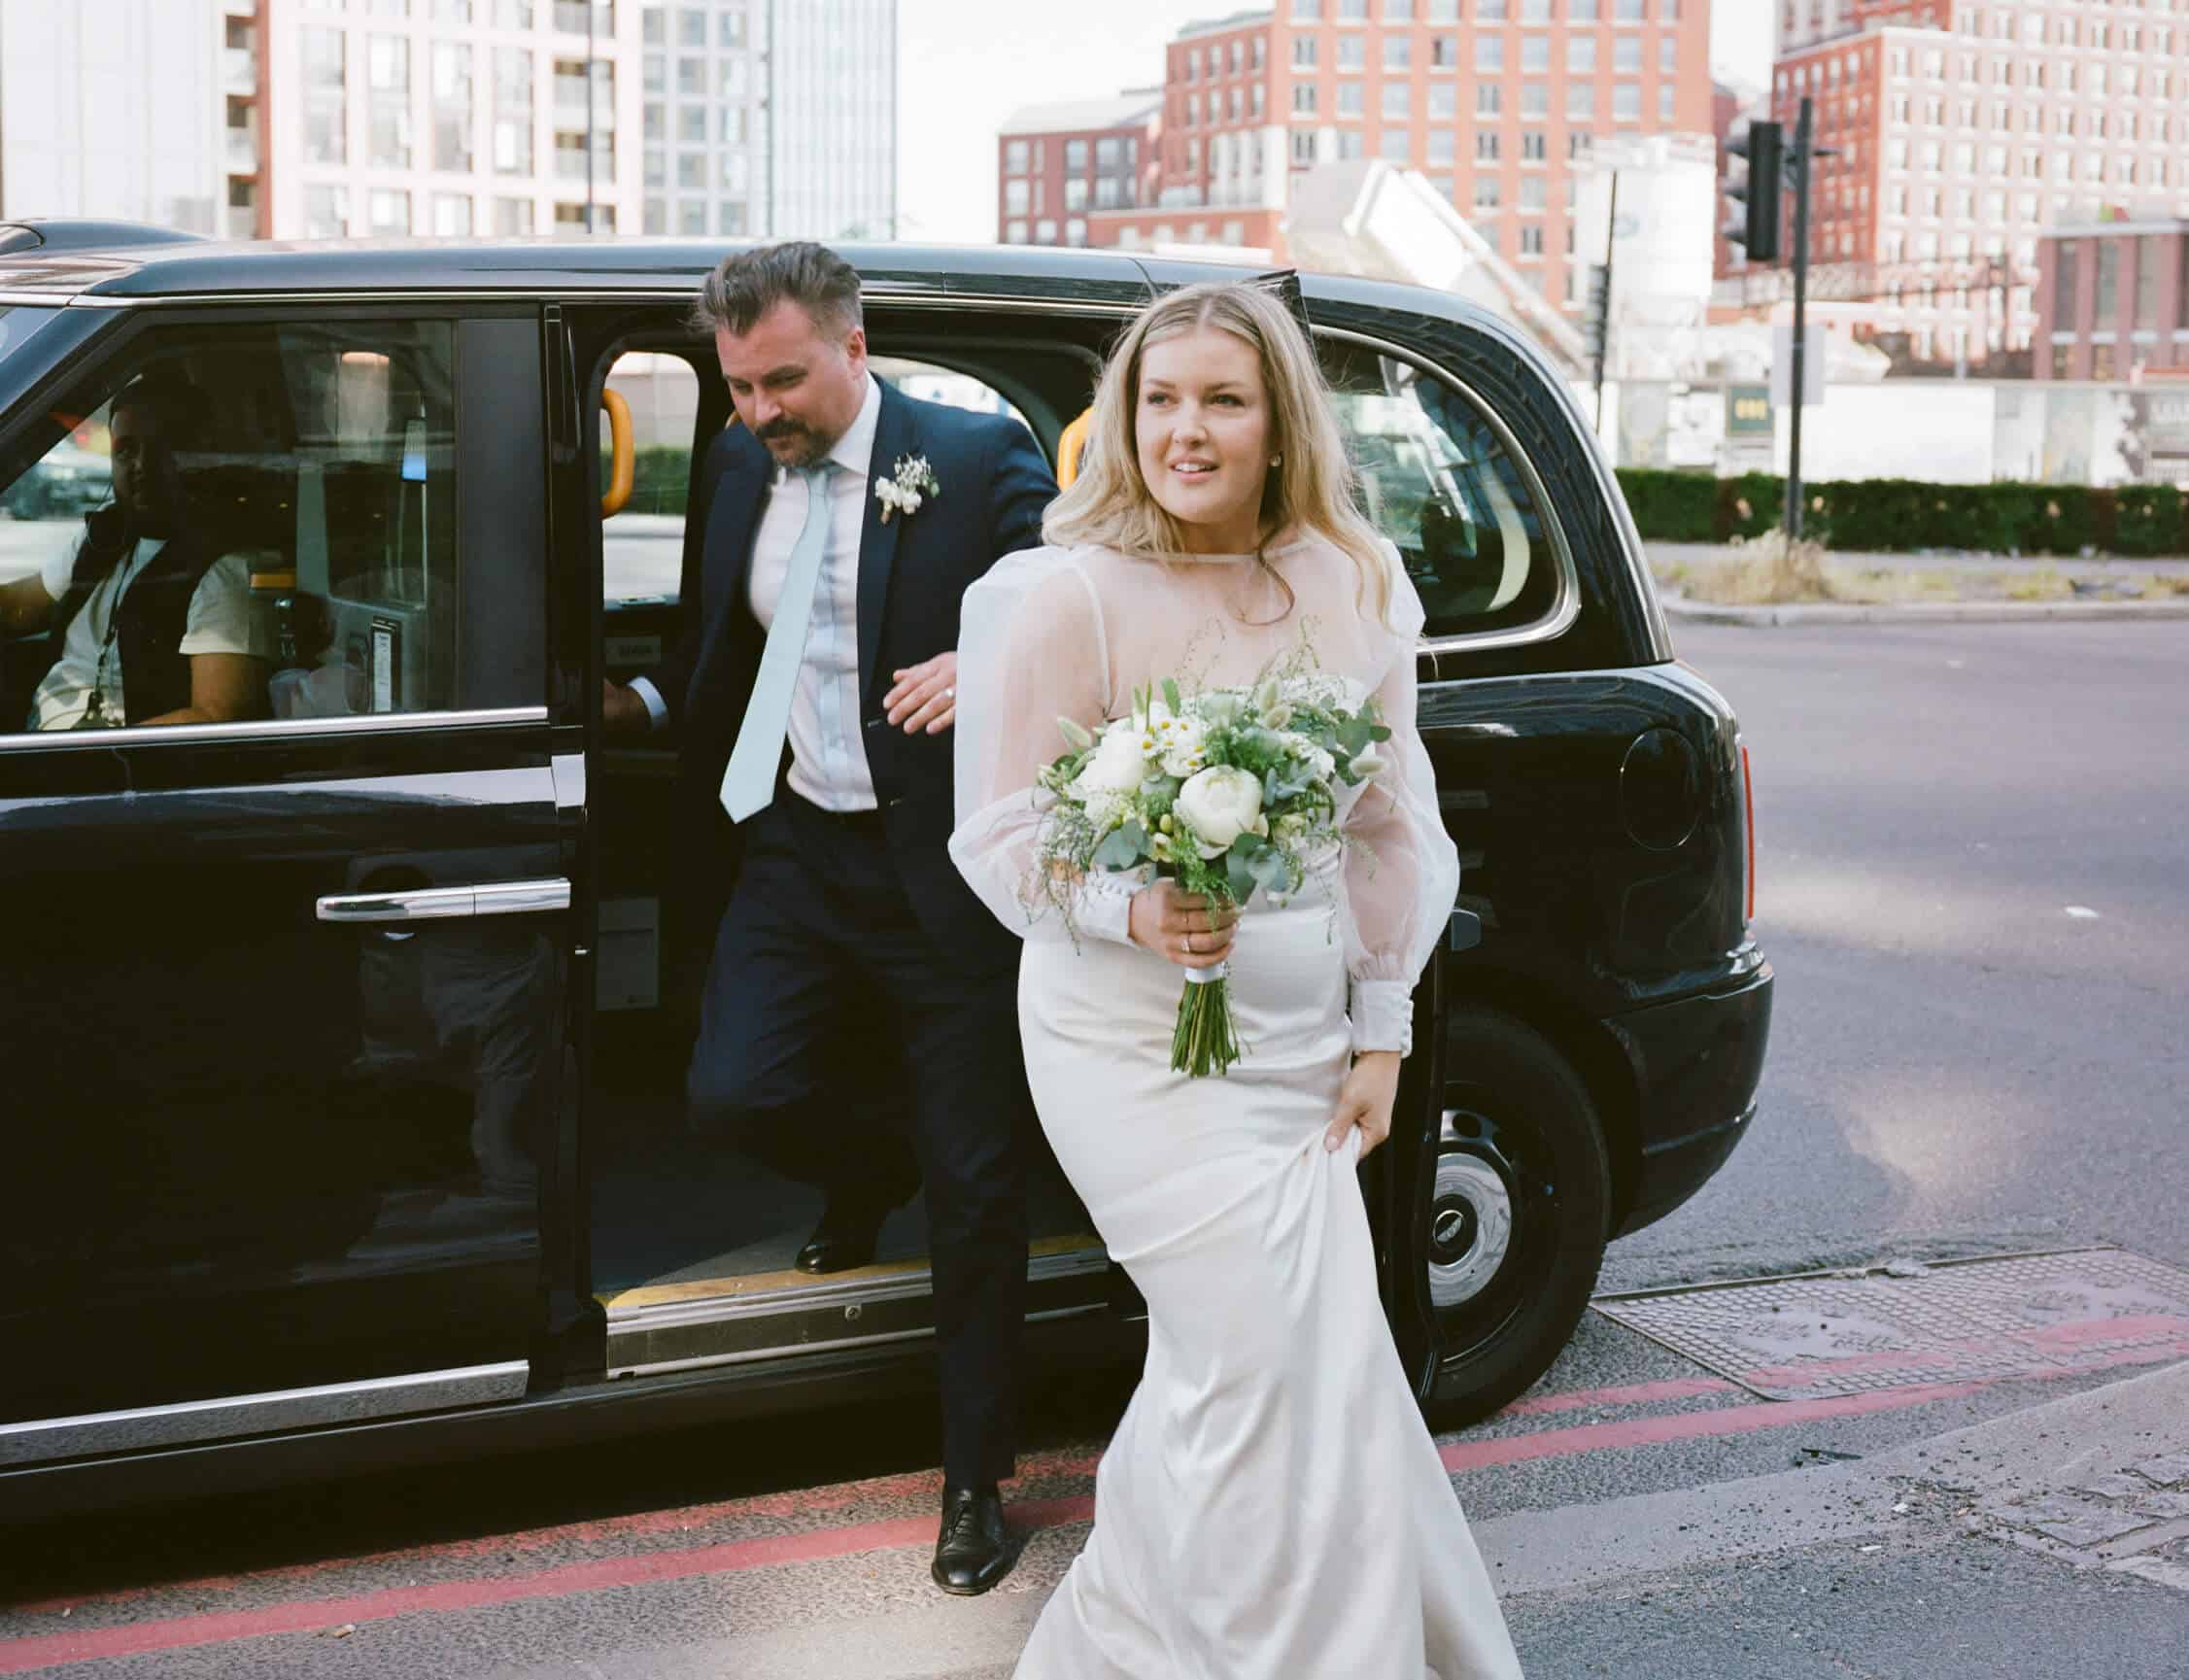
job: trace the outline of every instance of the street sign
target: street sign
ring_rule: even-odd
[[[1774,407],[1789,407],[1791,382],[1793,325],[1791,321],[1773,322],[1773,355],[1768,398]],[[1812,331],[1805,344],[1802,403],[1806,406],[1821,406],[1825,400],[1826,334]]]
[[[1768,439],[1773,434],[1775,416],[1769,386],[1743,383],[1726,388],[1726,434],[1728,439],[1753,438]]]

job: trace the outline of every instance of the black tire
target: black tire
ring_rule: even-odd
[[[1403,1300],[1411,1293],[1417,1320],[1429,1326],[1426,1340],[1415,1336],[1410,1373],[1432,1427],[1454,1428],[1490,1414],[1533,1386],[1565,1347],[1589,1303],[1603,1259],[1610,1220],[1610,1173],[1603,1129],[1585,1082],[1547,1036],[1504,1012],[1461,1005],[1447,1015],[1441,1123],[1414,1172],[1394,1249]],[[1494,1229],[1500,1193],[1510,1221],[1501,1253]]]

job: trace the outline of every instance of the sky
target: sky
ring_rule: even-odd
[[[900,0],[900,238],[925,243],[990,243],[996,238],[996,133],[1008,117],[1023,105],[1110,96],[1123,88],[1161,82],[1165,43],[1186,22],[1251,9],[1251,0]],[[1711,61],[1715,74],[1761,88],[1768,81],[1772,0],[1712,0]]]

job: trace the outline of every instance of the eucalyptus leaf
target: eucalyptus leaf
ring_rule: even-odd
[[[1231,888],[1232,899],[1242,906],[1248,901],[1254,889],[1257,877],[1248,859],[1241,854],[1235,846],[1226,855],[1224,862]]]
[[[1097,867],[1109,870],[1122,870],[1134,867],[1145,858],[1148,836],[1138,822],[1128,821],[1106,837],[1094,852],[1092,861]]]

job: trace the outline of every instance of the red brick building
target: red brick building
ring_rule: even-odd
[[[1160,170],[1158,154],[1163,97],[1160,88],[1125,92],[1112,98],[1025,108],[1011,116],[999,133],[998,226],[1000,242],[1049,245],[1110,244],[1115,241],[1089,237],[1090,221],[1096,214],[1152,201]]]
[[[1819,161],[1812,193],[1811,296],[1873,302],[1875,334],[1908,363],[1955,362],[2021,372],[2038,342],[2038,243],[2048,225],[2094,219],[2100,204],[2189,206],[2183,141],[2189,134],[2189,14],[2059,0],[1791,0],[1801,26],[1774,69],[1771,115],[1792,130],[1803,95],[1813,102],[1817,143],[1839,154]],[[1776,270],[1743,279],[1747,301],[1761,303],[1791,290],[1791,238]],[[1813,39],[1812,14],[1839,32]]]
[[[2039,379],[2115,380],[2146,376],[2189,378],[2189,220],[2096,223],[2053,228],[2041,239],[2036,306],[2038,351],[2035,372]]]
[[[1714,131],[1705,0],[1281,0],[1280,6],[1187,25],[1166,48],[1158,185],[1152,203],[1089,215],[1090,244],[1218,243],[1266,249],[1283,260],[1284,213],[1292,178],[1323,161],[1379,156],[1421,171],[1556,303],[1576,302],[1581,289],[1570,260],[1573,168],[1603,135]]]

